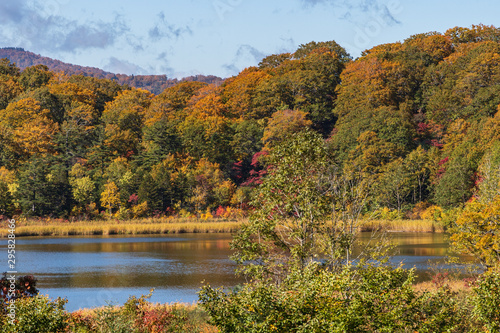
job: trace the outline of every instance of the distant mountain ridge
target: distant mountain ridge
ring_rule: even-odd
[[[81,75],[99,78],[103,78],[116,81],[120,84],[148,90],[155,94],[159,94],[165,89],[183,81],[197,81],[209,83],[214,83],[221,82],[223,79],[219,77],[210,75],[209,76],[201,75],[190,76],[179,80],[169,78],[165,75],[134,75],[116,74],[102,70],[98,68],[75,65],[64,62],[27,51],[22,48],[14,47],[5,47],[0,49],[0,58],[6,58],[17,65],[22,71],[28,67],[40,64],[45,65],[52,71],[57,72],[64,72],[69,75]]]

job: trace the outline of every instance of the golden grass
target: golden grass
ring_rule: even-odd
[[[371,231],[378,230],[390,232],[443,232],[445,231],[443,227],[432,220],[373,220],[362,224],[361,231]]]
[[[465,281],[452,279],[445,282],[443,285],[446,285],[451,291],[456,292],[462,292],[470,290],[470,288]],[[435,283],[431,281],[425,281],[423,282],[419,282],[413,285],[413,289],[418,292],[428,292],[437,291],[440,287]]]
[[[83,221],[73,222],[57,220],[18,221],[15,232],[16,237],[29,236],[70,236],[77,235],[81,236],[98,235],[133,235],[156,234],[195,233],[230,233],[235,232],[240,228],[242,221],[235,220],[223,221],[225,220],[193,221],[188,221],[180,219],[137,219],[139,220],[121,221],[116,220],[98,221]],[[8,231],[4,226],[0,231],[0,237],[7,237]]]
[[[21,219],[16,222],[16,236],[80,236],[103,235],[134,235],[157,234],[194,233],[235,233],[248,219],[234,219],[230,220],[220,219],[213,219],[205,220],[193,218],[144,218],[124,221],[113,219],[98,221],[73,221],[58,219]],[[361,224],[360,231],[368,231],[381,230],[391,232],[444,232],[443,227],[431,220],[371,220]],[[0,238],[5,238],[8,234],[7,224],[5,220],[0,226]]]

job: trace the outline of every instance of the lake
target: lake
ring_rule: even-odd
[[[234,286],[244,281],[234,275],[235,264],[228,258],[231,253],[229,243],[232,237],[230,234],[179,234],[159,236],[98,236],[94,237],[20,238],[16,239],[16,259],[18,275],[32,274],[38,278],[38,287],[41,294],[48,294],[52,299],[59,296],[68,298],[67,311],[109,304],[123,304],[131,294],[137,296],[149,293],[150,288],[156,288],[150,301],[163,303],[180,302],[191,303],[197,301],[197,293],[203,281],[213,286]],[[391,233],[390,236],[397,245],[397,253],[390,261],[397,263],[402,261],[407,268],[416,267],[420,279],[428,278],[429,263],[442,265],[447,253],[448,246],[444,235],[439,233]],[[362,233],[362,239],[369,239],[369,233]],[[6,253],[6,239],[0,247]]]

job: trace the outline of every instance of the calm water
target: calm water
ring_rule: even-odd
[[[85,238],[17,238],[16,243],[16,258],[18,271],[23,274],[34,274],[38,279],[38,286],[42,294],[48,294],[52,299],[59,296],[68,298],[66,309],[72,311],[80,308],[100,306],[107,304],[122,304],[131,295],[139,296],[148,293],[151,288],[156,288],[150,301],[166,303],[179,301],[191,303],[197,300],[197,292],[204,281],[213,286],[234,286],[243,281],[234,276],[235,265],[227,258],[231,253],[229,247],[231,234],[182,234],[178,235],[134,237],[104,236]],[[443,264],[448,247],[443,234],[394,233],[390,235],[398,245],[397,252],[392,261],[396,263],[402,261],[407,268],[416,267],[421,278],[425,278],[429,263]],[[6,240],[2,240],[0,251],[6,251]]]

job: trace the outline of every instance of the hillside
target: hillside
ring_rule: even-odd
[[[430,216],[462,207],[472,199],[492,200],[500,195],[500,29],[492,26],[477,25],[470,28],[452,28],[444,33],[429,32],[411,36],[404,41],[374,46],[354,61],[342,46],[333,41],[301,45],[295,52],[267,56],[255,67],[248,68],[219,84],[181,82],[157,95],[121,86],[116,81],[76,75],[51,80],[53,73],[37,67],[22,71],[5,60],[0,64],[0,214],[97,218],[114,214],[121,217],[176,214],[180,216],[225,215],[225,209],[232,211],[248,208],[256,187],[265,181],[270,167],[267,156],[280,149],[293,136],[305,130],[314,132],[317,138],[308,140],[327,152],[325,179],[331,179],[331,170],[360,181],[360,190],[367,195],[366,211],[384,218]]]
[[[103,79],[103,78],[113,80],[117,82],[121,85],[128,85],[133,87],[146,89],[156,94],[160,93],[165,89],[173,86],[182,81],[197,81],[212,84],[223,80],[218,77],[210,75],[210,76],[199,75],[187,77],[180,80],[168,78],[166,75],[133,75],[117,74],[104,71],[98,68],[75,65],[67,63],[54,59],[36,54],[25,50],[21,48],[5,47],[7,48],[0,48],[0,59],[6,58],[15,63],[22,70],[28,67],[40,64],[46,65],[51,71],[58,72],[62,71],[69,75],[81,74],[81,75]]]

